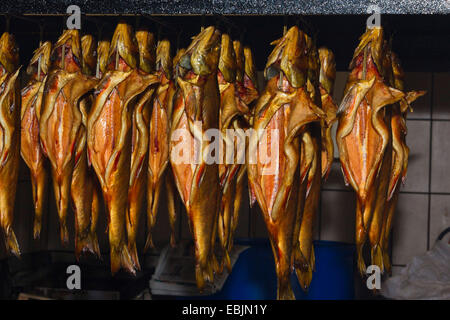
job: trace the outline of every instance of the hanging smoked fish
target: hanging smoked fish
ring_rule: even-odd
[[[153,75],[144,74],[137,69],[137,59],[138,49],[130,26],[124,23],[119,23],[116,29],[111,42],[108,58],[107,71],[97,86],[93,105],[88,117],[87,139],[88,157],[95,171],[101,186],[108,213],[108,227],[111,261],[111,271],[114,275],[121,267],[131,273],[135,274],[135,268],[127,247],[126,228],[126,216],[131,164],[132,127],[132,114],[138,96],[150,86],[157,83],[157,78]]]
[[[300,181],[301,136],[311,122],[316,122],[325,116],[322,110],[313,102],[307,89],[308,63],[306,39],[304,33],[294,26],[279,40],[275,41],[276,46],[269,57],[265,70],[265,75],[268,80],[267,86],[256,103],[253,127],[254,131],[250,142],[248,162],[248,171],[249,185],[260,206],[268,231],[274,257],[278,282],[277,299],[295,299],[290,284],[290,276],[293,265],[294,246],[298,243],[298,217],[300,213],[298,207],[301,179]]]
[[[383,257],[371,262],[377,263],[382,271],[391,272],[391,266],[389,256],[389,238],[392,225],[393,217],[398,198],[398,194],[401,184],[405,181],[408,162],[409,149],[406,143],[406,136],[407,132],[406,121],[406,116],[411,103],[418,98],[426,93],[425,91],[412,91],[406,93],[404,98],[400,102],[396,103],[392,106],[391,129],[392,133],[392,164],[389,173],[389,181],[387,192],[387,201],[384,202],[384,206],[378,206],[383,210],[382,215],[381,227],[379,231],[371,242],[372,248],[379,248]],[[391,63],[389,72],[391,72],[391,85],[397,89],[403,91],[404,87],[403,81],[404,75],[397,56],[391,51],[389,51],[389,59],[386,60]]]
[[[221,196],[217,161],[208,162],[213,152],[218,158],[219,150],[202,139],[208,129],[218,129],[220,98],[217,80],[217,71],[220,43],[220,32],[213,27],[208,27],[193,39],[192,43],[180,58],[177,67],[177,82],[179,87],[175,97],[171,130],[171,164],[178,190],[187,212],[190,229],[195,242],[196,272],[197,285],[201,290],[207,281],[213,281],[213,273],[217,268],[217,262],[213,251],[214,247],[217,224],[217,218]]]
[[[93,95],[89,94],[81,99],[78,105],[81,116],[81,123],[76,140],[75,151],[75,159],[71,184],[71,193],[72,205],[75,217],[75,254],[78,260],[82,252],[90,252],[99,257],[101,256],[97,237],[96,229],[100,207],[100,194],[99,186],[93,171],[88,164],[87,155],[86,138],[87,119],[93,100]],[[86,35],[81,38],[82,56],[82,67],[83,73],[87,76],[94,76],[97,61],[96,56],[96,44],[92,36]]]
[[[20,256],[20,249],[15,235],[12,228],[14,212],[14,206],[18,177],[20,161],[20,108],[21,98],[18,79],[19,71],[18,67],[19,59],[18,49],[13,36],[9,32],[4,32],[0,39],[0,143],[0,219],[4,241],[7,251],[17,256]]]
[[[67,244],[69,240],[67,225],[67,214],[69,202],[71,181],[76,158],[75,148],[81,125],[82,117],[78,105],[81,97],[94,88],[96,83],[95,79],[82,74],[82,60],[79,35],[78,30],[65,30],[52,50],[52,58],[53,64],[45,85],[44,98],[41,114],[39,130],[42,147],[51,164],[51,172],[60,225],[60,235],[63,245]]]
[[[39,120],[41,112],[45,83],[49,69],[51,49],[51,42],[45,42],[35,51],[26,72],[30,77],[28,84],[21,91],[22,100],[21,119],[21,155],[24,161],[30,170],[34,208],[35,210],[33,228],[33,235],[34,239],[38,239],[41,232],[44,206],[47,193],[48,174],[47,161],[41,147],[39,135]]]
[[[393,104],[404,97],[403,92],[389,86],[383,78],[383,62],[387,50],[383,40],[383,32],[381,27],[375,27],[367,30],[362,37],[359,45],[355,51],[350,67],[352,70],[348,79],[343,100],[338,111],[338,127],[336,136],[344,178],[355,190],[357,195],[356,214],[356,242],[358,261],[358,269],[361,275],[365,275],[366,269],[363,257],[363,247],[369,232],[376,204],[387,200],[387,194],[382,190],[377,200],[377,194],[381,178],[380,173],[383,169],[383,161],[389,171],[390,151],[386,152],[391,140],[390,122],[391,108],[384,108]],[[377,252],[372,252],[372,258],[382,252],[378,250]]]
[[[322,172],[322,144],[327,142],[322,141],[322,135],[323,129],[327,124],[327,116],[318,123],[309,124],[307,130],[303,135],[302,140],[302,146],[304,150],[301,167],[303,170],[307,170],[307,175],[305,180],[306,186],[302,183],[300,189],[303,197],[303,187],[306,191],[303,210],[301,214],[298,244],[300,252],[296,252],[295,263],[297,277],[303,290],[307,290],[312,279],[312,274],[315,268],[315,257],[313,245],[313,234],[315,218],[319,208]],[[307,50],[306,54],[308,61],[308,73],[306,87],[311,99],[318,107],[322,108],[322,104],[320,88],[320,62],[319,53],[313,41],[309,36],[305,35],[305,39]],[[306,174],[306,171],[301,172]]]
[[[319,48],[320,70],[320,75],[319,79],[320,83],[320,89],[322,108],[327,115],[325,120],[322,120],[321,126],[322,130],[322,176],[325,180],[328,177],[334,157],[334,145],[331,132],[333,124],[337,121],[336,117],[337,107],[332,98],[336,73],[336,66],[333,52],[326,47]]]
[[[170,128],[172,116],[173,100],[175,93],[175,84],[172,78],[172,58],[170,54],[170,42],[167,40],[163,40],[158,43],[157,51],[156,70],[160,83],[156,91],[153,101],[153,107],[151,115],[150,125],[148,175],[147,185],[148,189],[147,194],[148,208],[147,206],[148,232],[145,249],[153,247],[152,234],[152,230],[156,222],[161,192],[165,190],[171,230],[170,244],[175,247],[175,225],[176,221],[175,202],[174,198],[175,188],[172,171],[167,169],[169,164],[170,132]]]
[[[136,242],[137,234],[140,223],[140,215],[146,191],[147,175],[146,169],[149,140],[149,128],[152,100],[155,90],[155,86],[149,86],[138,98],[137,103],[133,106],[132,115],[132,134],[130,180],[130,184],[128,192],[127,222],[128,248],[133,262],[137,270],[141,270],[137,251]],[[139,58],[139,69],[144,74],[150,74],[155,72],[155,60],[156,52],[154,35],[146,30],[140,30],[136,32],[136,39],[138,44]]]
[[[233,44],[235,52],[237,64],[237,69],[235,87],[236,85],[237,103],[239,107],[241,118],[235,119],[233,122],[234,129],[250,129],[253,121],[253,104],[259,96],[257,85],[256,68],[253,62],[253,58],[251,49],[245,46],[242,54],[240,43],[234,40]],[[247,166],[241,164],[235,175],[235,186],[232,215],[229,235],[228,240],[228,251],[230,254],[233,244],[233,237],[238,223],[240,210],[244,193],[244,189],[247,182]],[[248,144],[245,140],[245,150],[248,150]],[[238,149],[234,152],[238,156]]]
[[[223,253],[223,259],[220,268],[225,264],[228,270],[231,271],[231,264],[229,256],[232,246],[233,234],[237,224],[243,189],[244,178],[246,169],[245,162],[245,149],[243,148],[246,144],[244,129],[249,129],[249,121],[252,115],[248,105],[257,98],[258,94],[253,82],[245,72],[244,51],[239,41],[232,42],[227,34],[222,34],[221,51],[219,61],[218,80],[221,97],[219,120],[219,128],[225,141],[222,154],[222,161],[219,165],[219,173],[222,190],[222,199],[218,222],[218,234]],[[247,47],[248,61],[247,71],[254,72],[250,53]]]

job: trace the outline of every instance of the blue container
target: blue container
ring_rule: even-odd
[[[273,257],[270,245],[267,240],[239,240],[238,244],[252,246],[243,252],[242,252],[222,290],[216,294],[206,297],[188,297],[195,299],[226,299],[243,300],[276,299],[277,284]],[[354,245],[344,243],[328,241],[314,241],[316,260],[316,271],[313,275],[313,279],[308,293],[303,292],[294,273],[291,280],[293,289],[297,299],[307,300],[320,299],[354,299]]]

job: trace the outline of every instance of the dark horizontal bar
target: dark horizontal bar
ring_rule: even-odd
[[[267,0],[263,2],[259,0],[112,0],[107,2],[95,0],[4,0],[0,2],[0,13],[40,14],[65,14],[68,5],[78,5],[83,13],[98,14],[156,14],[179,15],[193,14],[202,15],[216,14],[237,15],[297,15],[301,14],[320,15],[355,14],[366,15],[370,3],[363,0],[324,0],[320,1],[300,0]],[[443,14],[450,13],[450,6],[447,0],[405,0],[401,1],[395,0],[386,0],[376,3],[382,14]]]

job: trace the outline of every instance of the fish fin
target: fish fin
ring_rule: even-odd
[[[11,228],[7,233],[6,231],[6,239],[5,243],[7,251],[13,254],[19,259],[21,254],[20,249],[14,232]]]
[[[136,270],[140,271],[141,270],[141,266],[140,266],[138,254],[136,244],[136,242],[134,242],[128,244],[128,248],[131,258],[132,261],[135,266]]]
[[[111,250],[111,271],[112,275],[116,274],[121,268],[133,275],[137,274],[136,273],[135,267],[133,263],[130,255],[126,245],[122,245],[116,248],[112,247]]]
[[[310,262],[311,270],[314,271],[315,271],[316,268],[315,267],[316,262],[315,261],[315,253],[314,246],[315,245],[311,244],[311,255]]]

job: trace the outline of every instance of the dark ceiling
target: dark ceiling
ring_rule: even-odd
[[[283,25],[291,26],[297,24],[317,39],[318,46],[327,46],[333,50],[336,57],[338,70],[346,70],[360,35],[364,32],[367,16],[357,15],[336,15],[320,16],[227,16],[224,20],[218,16],[164,16],[156,17],[157,22],[151,18],[128,16],[121,17],[117,16],[83,16],[81,31],[84,35],[89,33],[98,36],[98,25],[104,25],[102,37],[110,37],[117,22],[122,19],[134,26],[145,26],[161,36],[169,38],[176,48],[177,41],[180,48],[188,45],[192,36],[199,32],[202,25],[216,25],[224,32],[229,32],[233,38],[237,39],[241,38],[246,45],[250,46],[253,50],[258,70],[263,70],[267,57],[271,50],[270,42],[282,36]],[[393,48],[398,54],[402,61],[405,71],[448,71],[450,67],[450,17],[443,15],[382,15],[382,23],[385,28],[387,37],[393,37],[392,42]],[[12,16],[10,22],[10,31],[15,34],[20,47],[22,64],[26,64],[30,58],[33,50],[39,45],[39,21],[45,24],[43,39],[55,41],[65,25],[63,16],[28,16],[24,19],[17,16]],[[5,30],[4,18],[0,30]]]

